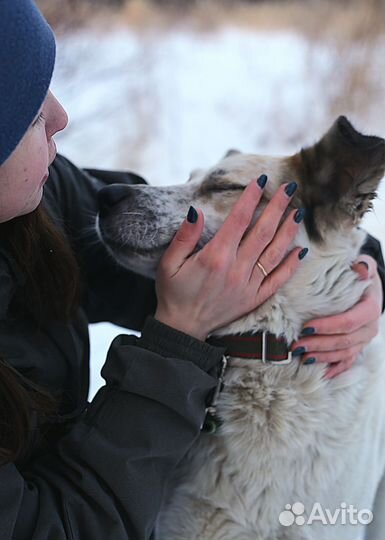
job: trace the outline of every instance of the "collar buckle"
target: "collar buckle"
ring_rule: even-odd
[[[288,350],[288,355],[286,359],[281,360],[277,361],[267,360],[267,331],[263,331],[262,334],[262,357],[261,359],[264,364],[269,363],[267,364],[280,365],[287,365],[291,363],[292,361],[292,351]]]

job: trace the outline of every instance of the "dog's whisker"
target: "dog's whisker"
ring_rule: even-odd
[[[86,216],[88,218],[92,219],[92,221],[95,221],[98,214],[98,212],[93,210],[82,209],[82,215]]]
[[[149,239],[150,244],[152,243],[155,238],[159,235],[160,229],[155,229],[153,232],[153,233]]]
[[[97,236],[97,234],[95,226],[94,225],[92,226],[88,226],[81,229],[78,233],[73,236],[78,239],[90,237],[95,236]]]

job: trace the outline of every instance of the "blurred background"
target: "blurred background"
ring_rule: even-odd
[[[302,146],[314,143],[329,127],[338,115],[345,114],[360,131],[385,137],[385,0],[274,0],[266,1],[202,0],[38,0],[38,4],[53,27],[58,39],[58,52],[53,90],[70,114],[70,125],[57,139],[59,150],[79,166],[134,170],[153,184],[174,184],[186,181],[192,168],[211,166],[230,148],[256,153],[277,154],[296,153]],[[120,330],[111,325],[99,324],[92,327],[92,396],[101,381],[98,374],[111,338]],[[385,186],[382,186],[373,212],[365,219],[365,227],[385,244]]]

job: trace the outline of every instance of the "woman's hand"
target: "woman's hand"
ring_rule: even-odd
[[[383,293],[381,281],[377,271],[377,263],[373,258],[367,255],[360,255],[352,268],[360,275],[360,279],[371,279],[372,282],[359,302],[352,308],[341,314],[309,321],[305,324],[304,328],[313,328],[315,332],[311,335],[301,338],[292,344],[292,350],[303,346],[306,351],[302,356],[303,363],[313,363],[312,358],[317,362],[330,364],[325,377],[332,378],[350,368],[362,350],[377,334],[379,330],[379,321],[381,314],[383,298]]]
[[[280,222],[296,188],[296,183],[282,185],[255,224],[248,230],[255,210],[261,198],[266,177],[262,176],[258,181],[252,181],[246,188],[216,235],[200,250],[192,254],[203,232],[204,220],[202,212],[191,209],[189,213],[190,221],[185,219],[162,258],[158,269],[156,284],[158,305],[155,317],[160,321],[203,341],[211,331],[233,321],[258,307],[292,276],[307,251],[297,247],[283,259],[298,230],[298,224],[303,218],[302,211],[293,210],[280,226]],[[261,263],[268,274],[266,278],[257,262]]]

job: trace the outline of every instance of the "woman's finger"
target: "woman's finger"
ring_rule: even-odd
[[[377,271],[377,263],[372,257],[368,255],[362,254],[356,260],[353,264],[351,268],[359,274],[361,280],[365,280],[370,279],[374,277]]]
[[[277,267],[274,271],[265,278],[261,284],[263,277],[260,270],[257,265],[255,266],[249,281],[249,289],[252,291],[258,291],[257,296],[253,297],[251,294],[252,304],[250,310],[261,304],[274,294],[285,283],[286,283],[295,272],[300,264],[302,259],[306,256],[308,249],[294,248],[289,254]]]
[[[200,210],[196,210],[191,206],[189,212],[186,218],[182,223],[164,254],[160,262],[159,271],[166,271],[167,274],[171,276],[175,274],[194,250],[202,234],[204,225],[204,218],[203,214]]]
[[[362,343],[347,349],[335,351],[318,352],[310,352],[301,356],[301,362],[306,365],[317,363],[321,363],[336,364],[342,361],[344,361],[348,358],[355,357],[363,350],[367,343]]]
[[[300,349],[304,349],[306,353],[316,354],[317,352],[330,351],[337,351],[351,348],[362,343],[367,343],[377,335],[378,331],[378,321],[376,320],[364,326],[355,331],[345,334],[307,336],[292,343],[291,350],[294,351]]]
[[[255,211],[261,199],[266,178],[264,174],[257,180],[253,180],[245,189],[222,225],[208,245],[214,250],[218,248],[227,249],[233,252],[237,251],[240,242],[250,224]]]
[[[352,357],[344,360],[332,366],[326,370],[324,378],[327,379],[331,379],[350,369],[353,365],[356,359],[356,357]]]
[[[314,333],[323,334],[342,334],[351,332],[373,321],[378,320],[381,314],[382,302],[382,287],[381,280],[378,274],[376,261],[372,257],[365,255],[361,255],[358,260],[367,262],[368,266],[368,274],[371,278],[371,283],[357,304],[350,309],[340,314],[317,319],[312,319],[305,324],[302,332],[309,335]],[[363,272],[363,270],[355,270],[359,272]],[[363,265],[359,264],[360,268]]]
[[[292,244],[298,232],[299,225],[302,221],[304,216],[304,211],[301,209],[297,209],[292,211],[281,226],[279,228],[275,236],[270,244],[266,248],[260,256],[258,261],[269,275],[278,265],[286,254],[289,246]]]
[[[340,314],[329,316],[324,318],[314,319],[306,323],[302,332],[307,329],[310,328],[314,329],[314,332],[318,334],[345,334],[356,330],[374,320],[379,318],[377,302],[373,296],[364,294],[361,300],[354,306],[350,309]]]
[[[297,188],[297,184],[294,182],[281,186],[250,230],[245,236],[240,245],[237,255],[238,260],[248,260],[252,268],[255,263],[260,257],[265,248],[271,243],[281,222],[283,215],[291,201],[293,195]],[[290,245],[288,241],[286,248]]]

